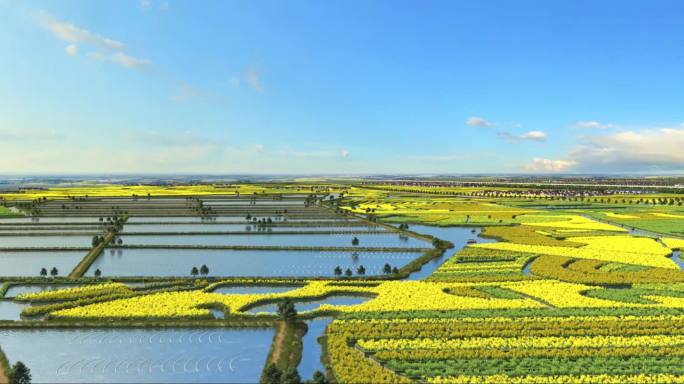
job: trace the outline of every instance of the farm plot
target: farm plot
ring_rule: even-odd
[[[91,277],[98,268],[104,276],[189,276],[193,267],[199,268],[203,265],[209,267],[209,276],[273,276],[294,277],[335,276],[335,268],[339,267],[343,271],[350,269],[354,275],[358,274],[359,267],[363,266],[366,275],[382,275],[385,263],[400,268],[420,255],[416,252],[312,251],[243,250],[181,249],[109,249],[97,258],[86,274]]]
[[[0,250],[0,276],[40,276],[41,269],[45,268],[49,272],[56,268],[57,273],[62,276],[66,275],[82,260],[85,255],[86,251],[4,251]]]
[[[30,366],[34,382],[67,383],[79,382],[132,383],[185,383],[189,382],[204,383],[235,383],[258,382],[273,336],[273,329],[194,329],[103,329],[81,330],[0,330],[0,342],[11,363],[21,361]],[[46,348],[53,352],[45,353]]]
[[[257,247],[261,246],[278,247],[352,247],[354,239],[358,239],[358,246],[378,248],[389,247],[420,248],[429,248],[430,244],[412,237],[403,237],[395,233],[386,234],[283,234],[215,235],[206,235],[202,234],[194,235],[138,235],[134,236],[124,234],[119,237],[125,246],[152,246],[156,245],[169,246],[246,246]]]

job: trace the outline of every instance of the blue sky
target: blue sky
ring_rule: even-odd
[[[684,3],[680,1],[193,1],[156,0],[76,1],[0,1],[0,152],[4,154],[0,172],[33,173],[484,173],[544,173],[603,172],[676,173],[684,170]]]

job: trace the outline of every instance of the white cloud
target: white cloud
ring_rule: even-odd
[[[575,127],[579,128],[588,129],[606,129],[616,127],[612,124],[606,124],[596,121],[580,121],[576,123],[575,122]]]
[[[542,172],[555,173],[560,172],[567,171],[575,167],[579,164],[577,161],[571,160],[554,160],[542,158],[534,158],[532,162],[525,167],[527,171],[538,172]]]
[[[545,132],[541,131],[529,131],[521,135],[513,134],[507,131],[501,131],[497,133],[499,137],[510,142],[518,142],[523,140],[536,141],[545,141],[547,136]]]
[[[78,49],[78,44],[88,45],[102,50],[88,53],[87,57],[91,59],[105,61],[113,62],[127,69],[140,70],[148,69],[151,65],[150,60],[134,57],[124,52],[125,44],[121,42],[98,34],[76,26],[73,24],[62,21],[45,11],[38,12],[38,19],[41,26],[49,31],[56,37],[69,43],[65,48],[65,53],[70,56],[76,56]]]
[[[346,149],[342,149],[340,152],[341,157],[346,159],[349,155],[349,151]]]
[[[100,35],[78,27],[70,23],[62,21],[45,11],[41,11],[38,15],[40,24],[54,35],[60,39],[68,42],[72,44],[79,43],[89,44],[110,50],[122,50],[126,47],[122,42],[106,37]]]
[[[65,47],[65,51],[69,56],[73,56],[72,57],[77,55],[77,45],[75,44],[70,44]]]
[[[125,68],[130,69],[141,71],[148,70],[151,66],[151,61],[134,57],[121,52],[117,52],[110,54],[106,54],[99,52],[89,52],[88,57],[95,60],[105,61],[109,61],[114,62]]]
[[[140,6],[143,8],[149,8],[151,5],[151,0],[140,0]]]
[[[245,74],[245,80],[252,88],[258,92],[263,93],[264,89],[262,81],[262,76],[260,72],[255,69],[248,69]]]
[[[539,141],[543,141],[545,140],[547,136],[545,132],[541,131],[528,131],[528,132],[522,135],[522,139],[528,140]]]
[[[466,124],[472,127],[489,128],[492,124],[488,121],[480,117],[473,116],[466,119]]]
[[[622,131],[610,134],[582,137],[582,144],[573,150],[570,154],[571,159],[582,162],[583,168],[590,171],[650,171],[684,170],[684,127],[666,128]]]

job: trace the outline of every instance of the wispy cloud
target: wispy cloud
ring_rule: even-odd
[[[245,72],[245,80],[249,86],[258,92],[263,93],[265,90],[262,81],[262,76],[261,72],[255,69],[251,68]]]
[[[488,121],[483,118],[475,116],[472,116],[465,120],[466,124],[472,127],[488,128],[492,126],[492,124]]]
[[[521,134],[514,134],[507,131],[501,131],[497,133],[499,137],[510,142],[517,142],[525,140],[532,141],[536,141],[538,142],[545,141],[547,137],[546,133],[542,131],[529,131],[525,133]]]
[[[126,45],[119,41],[96,33],[61,20],[46,11],[39,11],[38,16],[39,24],[59,39],[69,43],[65,48],[65,53],[70,56],[76,56],[78,52],[78,45],[81,44],[100,50],[88,52],[87,57],[96,60],[113,62],[124,68],[141,71],[150,68],[151,64],[150,60],[135,57],[124,52]]]
[[[119,51],[125,48],[124,43],[118,41],[78,27],[73,24],[59,20],[56,17],[45,11],[39,11],[38,16],[40,24],[58,38],[72,44],[80,43],[93,45],[102,48],[110,50],[115,50]]]
[[[65,53],[66,51],[67,55],[72,56],[72,57],[77,55],[77,45],[75,44],[70,44],[65,47]]]
[[[340,152],[341,157],[345,159],[348,158],[349,154],[349,150],[345,149],[342,149]]]
[[[585,129],[605,129],[614,128],[615,126],[616,125],[603,123],[597,121],[593,121],[589,120],[590,121],[579,121],[574,124],[575,127]]]
[[[110,61],[116,63],[121,66],[125,68],[134,70],[143,71],[148,70],[151,66],[151,61],[134,57],[121,52],[110,53],[94,52],[89,52],[87,56],[92,59],[102,61]]]

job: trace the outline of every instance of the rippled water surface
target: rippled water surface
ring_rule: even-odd
[[[273,329],[253,330],[198,329],[192,330],[177,329],[167,330],[112,329],[106,330],[0,330],[0,343],[11,364],[21,359],[31,370],[34,383],[242,383],[254,383],[258,382],[273,336]]]

